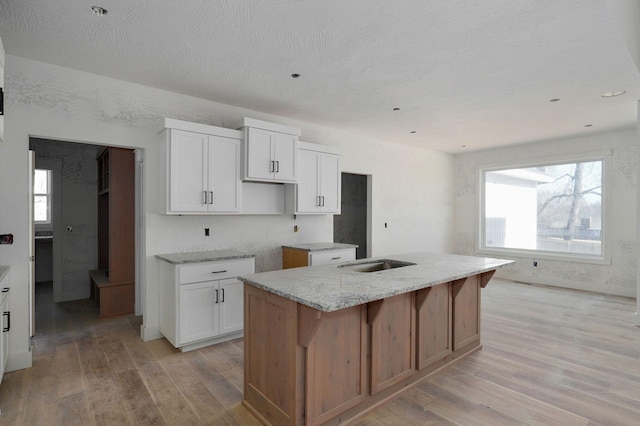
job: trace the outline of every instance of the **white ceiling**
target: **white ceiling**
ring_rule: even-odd
[[[620,29],[620,17],[613,19],[610,8],[616,1],[634,5],[633,0],[199,0],[1,0],[0,5],[0,34],[8,54],[25,57],[263,112],[342,129],[391,142],[411,144],[453,153],[498,146],[593,133],[634,126],[637,119],[636,101],[640,98],[640,75]],[[95,17],[89,8],[97,4],[109,10],[106,16]],[[622,97],[602,98],[601,93],[619,89],[628,91]],[[629,13],[622,11],[621,15],[640,15],[638,3]]]

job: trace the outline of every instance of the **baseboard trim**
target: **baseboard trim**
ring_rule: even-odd
[[[32,367],[33,363],[32,351],[30,350],[25,352],[11,353],[8,354],[8,358],[6,372],[9,372]]]
[[[143,341],[148,341],[162,338],[165,337],[161,334],[159,326],[148,327],[143,324],[140,327],[140,335]]]

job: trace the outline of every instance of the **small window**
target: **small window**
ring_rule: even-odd
[[[34,176],[34,222],[40,224],[51,224],[51,219],[51,170],[36,169]]]
[[[483,170],[481,174],[483,195],[481,218],[480,249],[486,251],[532,252],[560,256],[602,259],[605,255],[604,244],[603,174],[604,159],[591,161],[568,162],[561,164],[543,164],[519,168]]]

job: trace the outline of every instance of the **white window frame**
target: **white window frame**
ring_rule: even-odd
[[[52,171],[48,169],[37,168],[34,170],[42,170],[48,173],[47,186],[47,193],[36,193],[34,187],[33,194],[34,198],[37,196],[41,196],[45,195],[47,198],[47,220],[34,220],[35,225],[52,225],[52,201],[53,175]]]
[[[475,250],[477,254],[487,256],[511,257],[529,259],[538,259],[595,264],[611,265],[611,251],[610,236],[612,227],[610,206],[611,192],[610,166],[612,154],[610,151],[600,151],[580,155],[560,156],[549,158],[541,158],[527,162],[520,162],[497,165],[491,165],[477,166],[476,170],[478,199],[475,244]],[[485,176],[487,172],[511,169],[587,162],[602,161],[602,218],[601,241],[601,255],[599,256],[537,250],[490,247],[484,247],[485,223]]]

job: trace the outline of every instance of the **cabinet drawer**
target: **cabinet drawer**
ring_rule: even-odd
[[[334,250],[315,252],[309,253],[309,265],[320,265],[336,263],[340,263],[348,261],[355,260],[355,247],[350,249]]]
[[[180,265],[178,268],[178,280],[179,284],[209,281],[236,277],[243,274],[249,274],[254,272],[254,258],[237,259]]]

